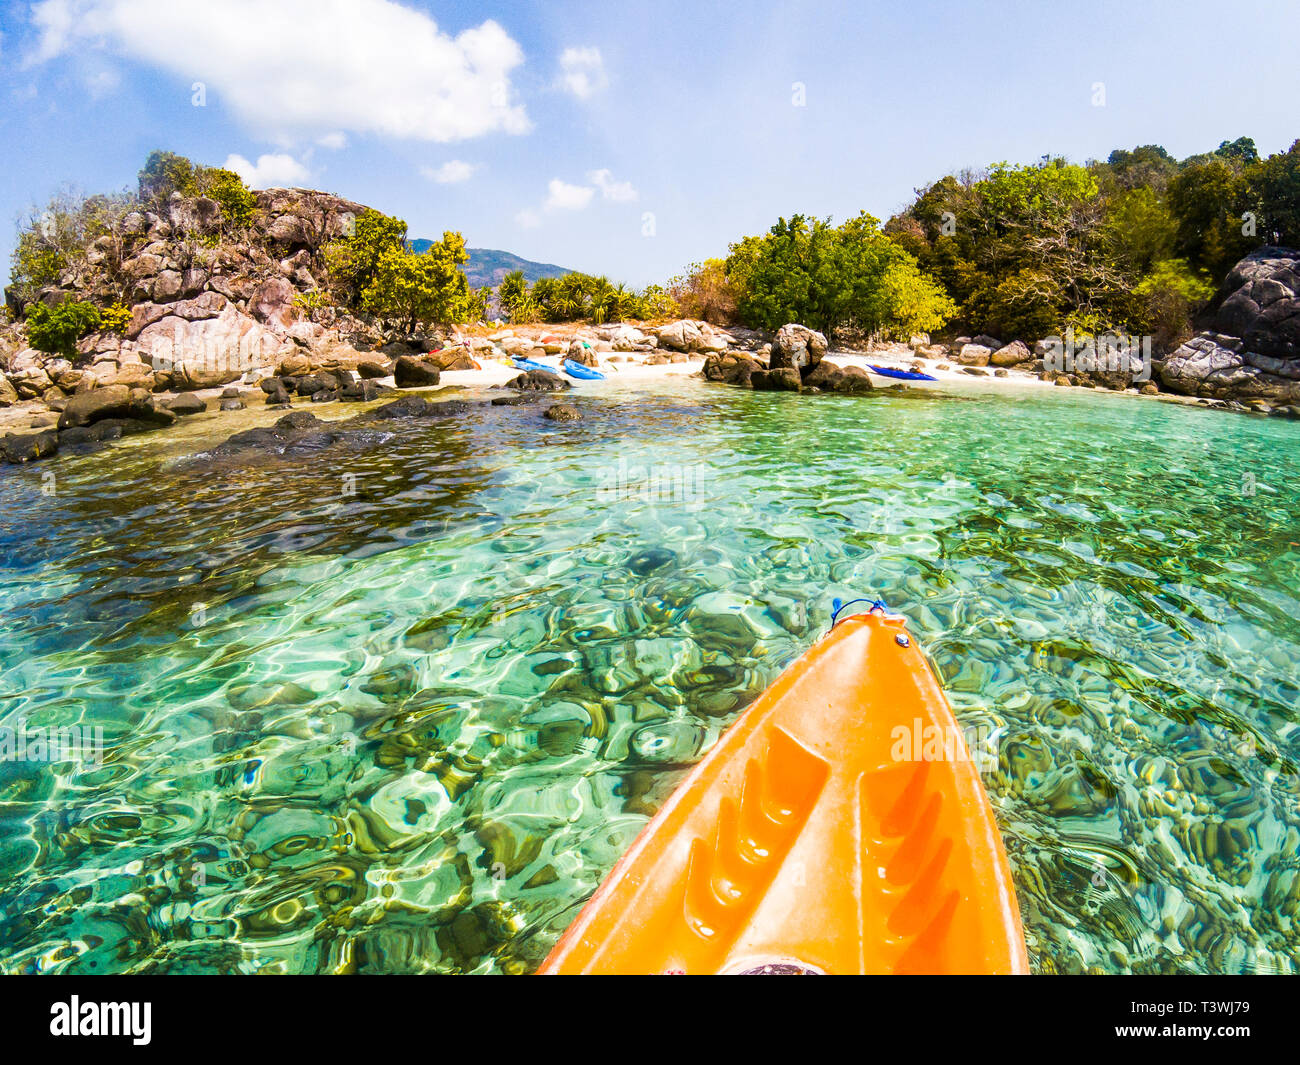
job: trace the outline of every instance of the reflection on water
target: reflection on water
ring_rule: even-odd
[[[882,595],[926,644],[964,726],[994,738],[997,768],[984,777],[1004,830],[1036,971],[1242,972],[1296,970],[1300,893],[1300,601],[1300,426],[1107,396],[960,394],[799,397],[680,382],[579,394],[584,421],[554,425],[533,406],[492,408],[345,440],[311,455],[194,462],[142,445],[56,461],[58,494],[42,495],[40,468],[0,474],[0,725],[103,727],[105,758],[0,761],[0,966],[11,972],[525,972],[533,969],[648,817],[730,721],[826,628],[832,596]],[[677,472],[650,488],[646,462]]]

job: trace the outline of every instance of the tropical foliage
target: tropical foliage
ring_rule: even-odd
[[[529,285],[521,271],[513,271],[503,278],[497,290],[497,301],[513,323],[578,321],[582,320],[600,322],[653,319],[677,313],[676,304],[660,286],[650,286],[638,293],[621,283],[613,284],[605,277],[574,272],[558,277],[542,277]]]
[[[914,256],[924,274],[937,280],[958,306],[954,325],[970,332],[1035,340],[1077,323],[1135,333],[1152,332],[1165,347],[1188,334],[1195,314],[1209,302],[1222,278],[1240,258],[1263,243],[1300,244],[1300,140],[1287,151],[1261,160],[1251,139],[1241,138],[1180,162],[1156,144],[1112,152],[1106,161],[1079,166],[1050,156],[1029,167],[997,163],[984,172],[948,176],[917,191],[915,201],[883,227],[897,245]]]
[[[957,308],[938,282],[922,273],[914,257],[881,233],[877,219],[863,213],[835,228],[828,219],[810,219],[800,214],[779,221],[762,237],[747,237],[733,245],[724,268],[727,284],[736,297],[739,317],[748,325],[770,330],[795,321],[830,334],[849,326],[877,335],[896,336],[939,328]]]

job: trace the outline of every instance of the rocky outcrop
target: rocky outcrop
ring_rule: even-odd
[[[1158,377],[1166,389],[1184,394],[1229,400],[1262,399],[1285,405],[1300,402],[1300,250],[1267,246],[1256,250],[1239,262],[1224,281],[1223,297],[1213,318],[1213,330],[1200,333],[1165,358],[1158,368]]]
[[[824,335],[799,324],[789,323],[781,327],[773,338],[769,363],[771,369],[794,368],[804,377],[817,366],[828,350],[827,340]]]

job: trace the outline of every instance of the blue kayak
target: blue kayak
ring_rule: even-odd
[[[518,357],[513,357],[512,361],[515,367],[522,370],[529,371],[539,370],[554,374],[556,372],[554,368],[526,358]]]
[[[566,358],[563,362],[564,371],[573,377],[586,380],[602,380],[605,375],[576,361]]]
[[[877,374],[888,377],[906,380],[921,380],[934,381],[938,379],[928,374],[918,372],[901,370],[872,364],[868,364],[870,369]]]

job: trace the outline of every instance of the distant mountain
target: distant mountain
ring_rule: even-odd
[[[466,248],[470,258],[462,269],[472,287],[497,286],[507,273],[517,270],[522,271],[525,279],[530,283],[545,277],[560,277],[574,271],[556,265],[534,262],[505,251],[479,248]],[[416,239],[409,242],[412,251],[418,255],[428,249],[433,242],[427,239]]]

